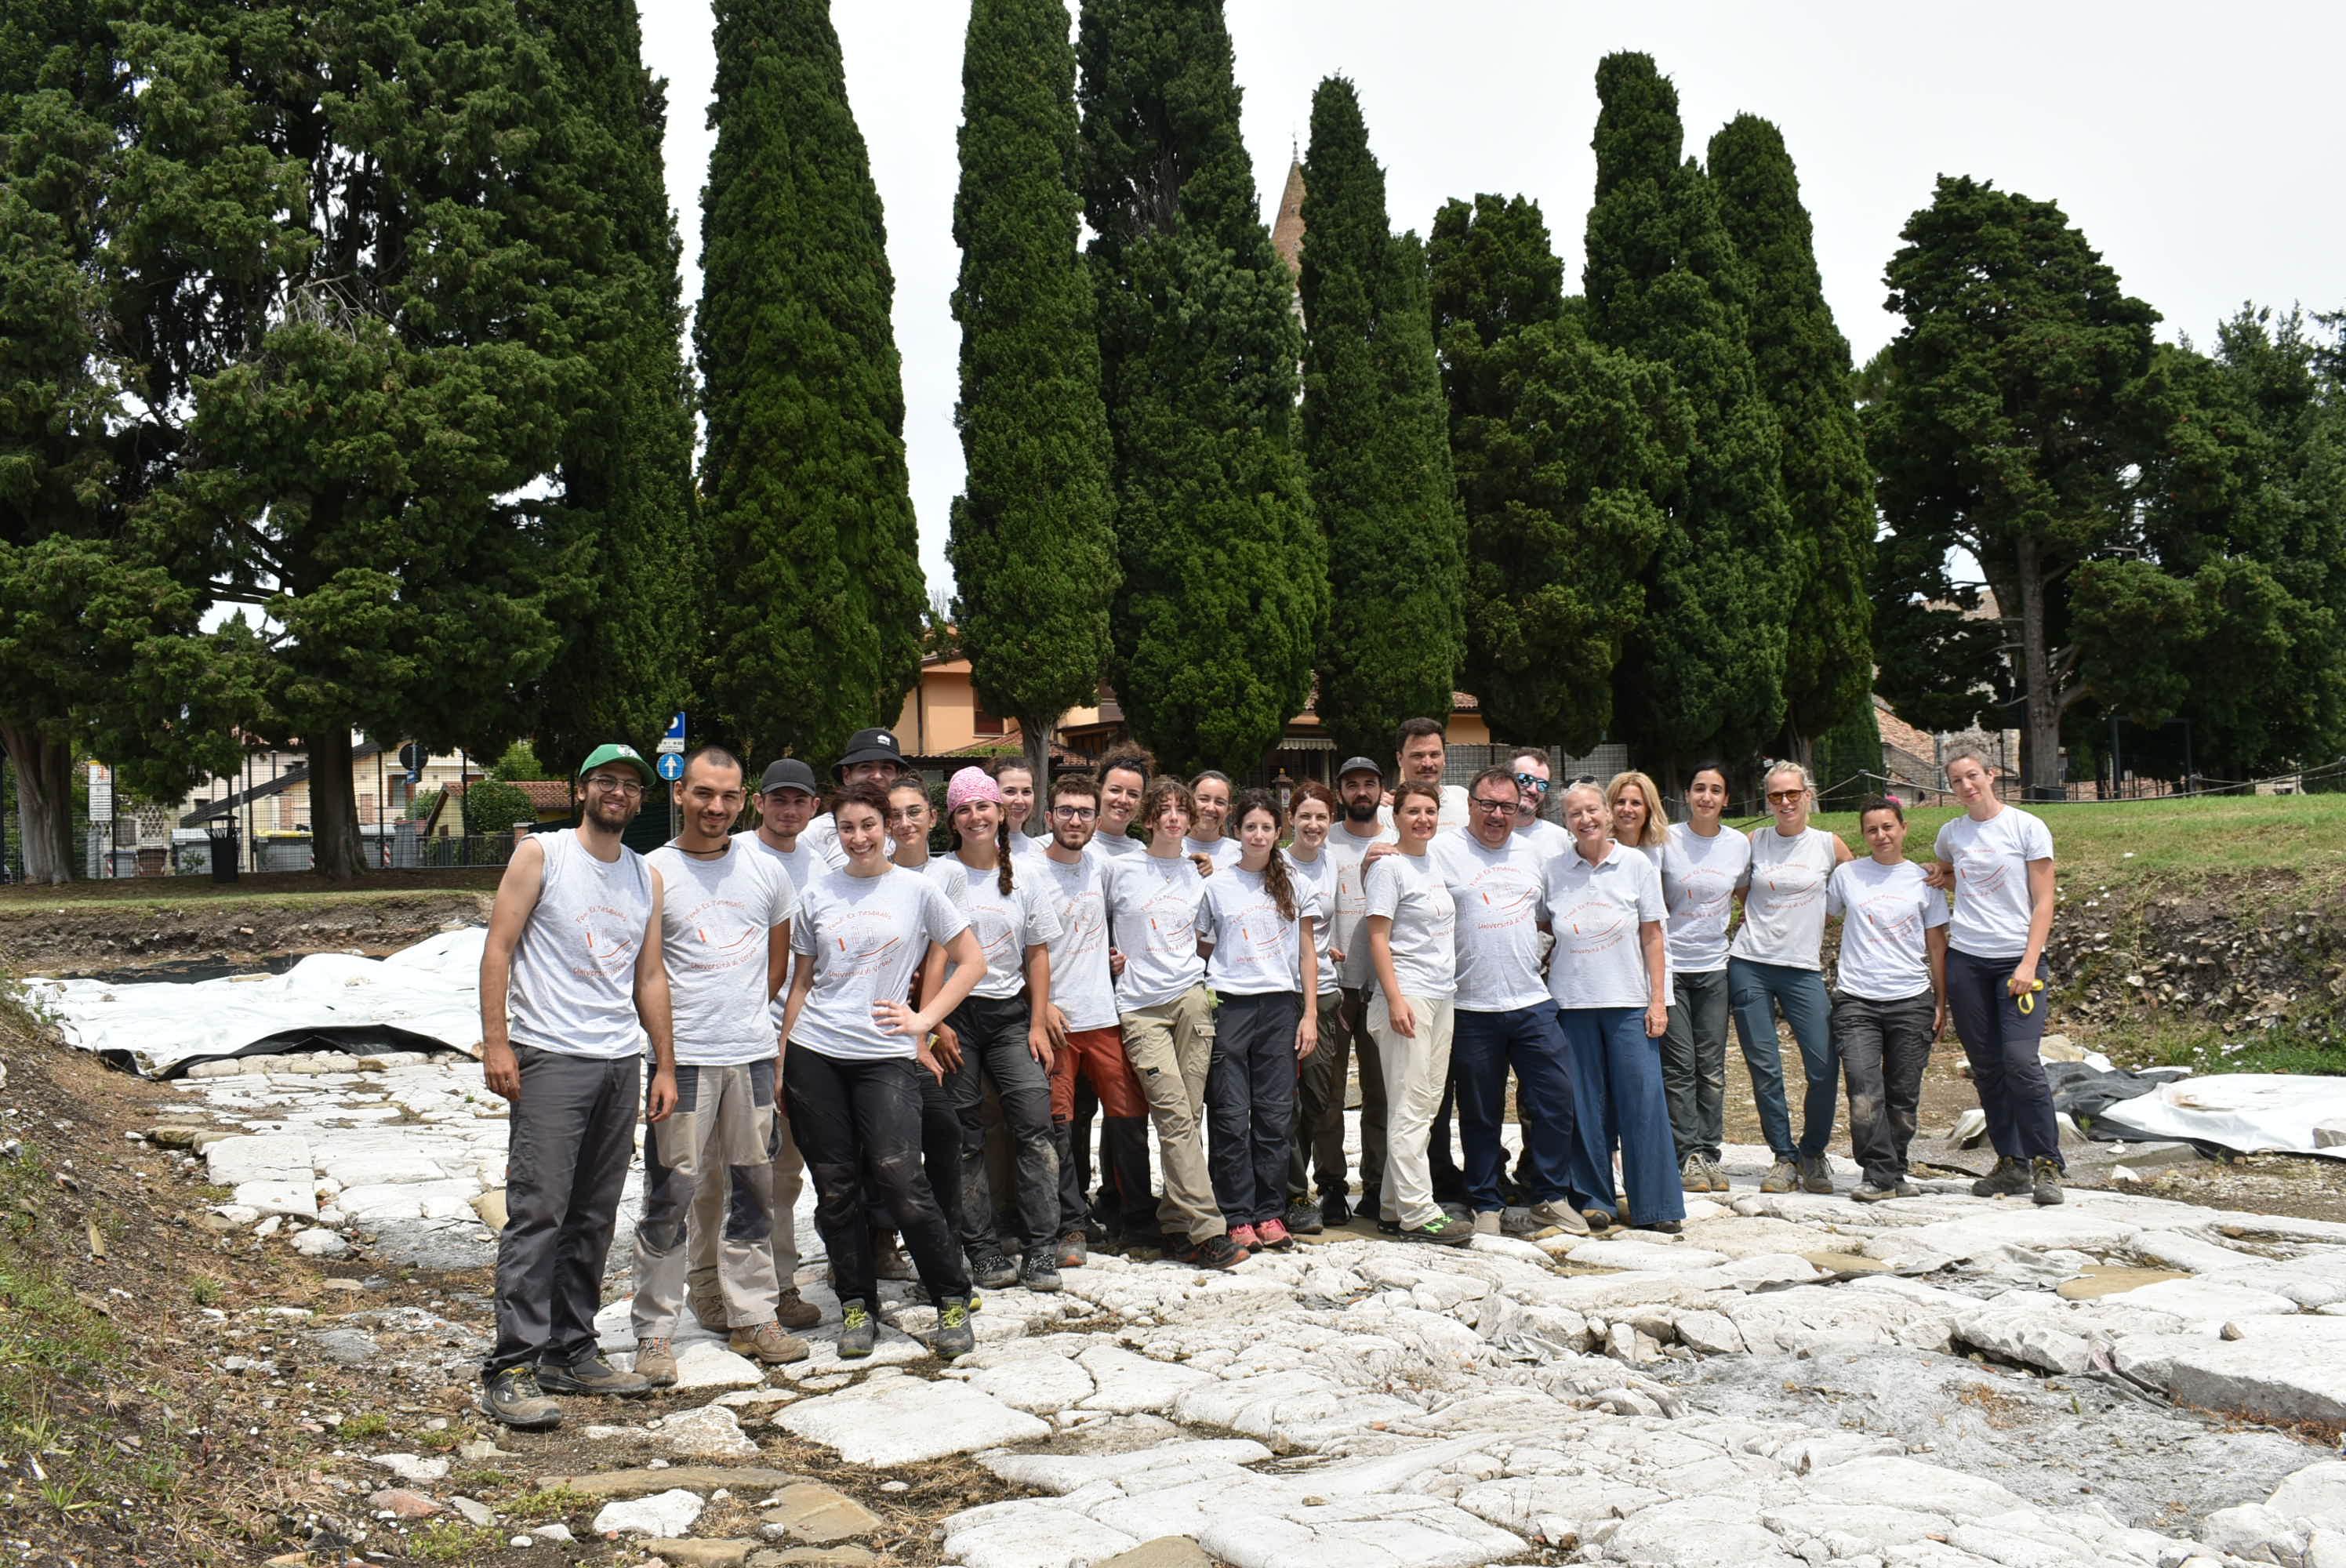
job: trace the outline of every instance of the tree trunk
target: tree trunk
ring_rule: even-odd
[[[1051,742],[1056,731],[1056,718],[1035,718],[1020,716],[1019,722],[1024,753],[1035,788],[1035,815],[1043,823],[1041,837],[1049,837],[1049,798]]]
[[[2023,669],[2025,718],[2022,768],[2027,799],[2059,799],[2063,796],[2059,754],[2062,717],[2066,707],[2047,645],[2045,620],[2045,574],[2040,544],[2033,535],[2023,534],[2017,547],[2017,584],[2021,605]]]
[[[64,884],[74,878],[76,856],[72,839],[71,747],[45,737],[30,726],[0,722],[0,746],[4,746],[14,767],[26,879],[32,883]]]
[[[337,724],[315,726],[307,740],[314,871],[330,881],[346,882],[357,880],[365,868],[358,834],[352,739],[347,727]]]

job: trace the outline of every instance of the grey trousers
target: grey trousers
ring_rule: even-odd
[[[1729,1013],[1726,971],[1722,970],[1697,973],[1673,972],[1674,992],[1660,1054],[1666,1103],[1678,1163],[1696,1154],[1715,1162],[1721,1156],[1726,1055]]]
[[[1916,1128],[1921,1086],[1931,1049],[1935,998],[1927,991],[1909,998],[1883,1003],[1841,993],[1832,1004],[1831,1029],[1841,1059],[1850,1106],[1852,1151],[1870,1185],[1878,1189],[1892,1188],[1906,1175],[1908,1148]]]
[[[506,1188],[507,1223],[499,1237],[495,1275],[496,1340],[484,1365],[484,1378],[525,1363],[571,1366],[595,1352],[602,1278],[627,1170],[632,1160],[643,1070],[638,1054],[615,1058],[586,1057],[516,1045],[522,1093],[510,1105]]]
[[[1319,1043],[1312,1055],[1300,1062],[1292,1146],[1287,1187],[1290,1203],[1307,1202],[1313,1192],[1311,1167],[1316,1166],[1318,1194],[1323,1197],[1349,1193],[1344,1115],[1352,1061],[1356,1042],[1362,1095],[1361,1171],[1362,1195],[1379,1190],[1386,1164],[1388,1113],[1381,1050],[1365,1028],[1364,992],[1350,989],[1321,994]]]
[[[726,1241],[762,1235],[770,1250],[777,1291],[783,1294],[794,1290],[801,1259],[795,1235],[795,1211],[805,1186],[805,1166],[788,1115],[777,1114],[778,1138],[766,1172],[765,1198],[750,1186],[736,1188],[730,1170],[706,1174],[697,1185],[688,1229],[688,1298],[713,1309],[723,1301],[719,1261]]]
[[[749,1214],[740,1225],[726,1225],[719,1245],[718,1282],[729,1328],[759,1326],[776,1318],[778,1293],[771,1245],[771,1166],[780,1118],[776,1104],[775,1061],[767,1058],[740,1065],[677,1065],[678,1098],[672,1115],[648,1130],[645,1147],[645,1186],[635,1241],[633,1326],[638,1338],[673,1338],[687,1287],[687,1222],[702,1185],[724,1186],[729,1174],[734,1196],[748,1201]]]

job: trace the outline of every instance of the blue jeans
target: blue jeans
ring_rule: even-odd
[[[1569,1186],[1586,1196],[1586,1207],[1614,1214],[1613,1153],[1617,1140],[1630,1210],[1640,1226],[1685,1217],[1675,1145],[1661,1074],[1660,1040],[1646,1035],[1642,1008],[1561,1008],[1558,1013],[1577,1110],[1577,1136],[1573,1140]]]
[[[1728,967],[1729,999],[1767,1143],[1778,1159],[1821,1156],[1831,1138],[1839,1097],[1839,1059],[1831,1036],[1829,997],[1820,971],[1765,963],[1730,956]],[[1791,1134],[1780,1054],[1775,1032],[1775,1014],[1779,1010],[1798,1042],[1806,1082],[1801,1134],[1796,1146]]]
[[[1534,1202],[1571,1203],[1568,1174],[1575,1132],[1575,1099],[1554,1004],[1545,1003],[1510,1012],[1456,1012],[1452,1059],[1470,1207],[1478,1214],[1504,1209],[1500,1181],[1505,1157],[1499,1137],[1510,1068],[1520,1082],[1519,1122],[1529,1158],[1528,1183]]]

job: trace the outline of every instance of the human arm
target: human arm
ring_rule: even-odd
[[[1645,1033],[1649,1039],[1658,1039],[1667,1033],[1668,997],[1666,977],[1666,944],[1661,921],[1646,918],[1639,922],[1639,935],[1644,962],[1647,976],[1649,1000],[1645,1013]]]
[[[1296,921],[1300,946],[1300,969],[1302,984],[1302,1013],[1296,1037],[1298,1058],[1309,1057],[1316,1047],[1318,1030],[1318,977],[1317,951],[1313,916],[1305,913]]]
[[[520,1074],[508,1035],[507,1005],[512,961],[519,941],[543,890],[545,851],[541,842],[533,837],[515,848],[502,876],[493,907],[480,968],[479,989],[483,1034],[482,1058],[486,1089],[504,1099],[516,1102],[520,1094]]]
[[[1048,947],[1039,941],[1026,946],[1025,968],[1030,1000],[1028,1042],[1030,1054],[1048,1074],[1054,1060],[1054,1042],[1047,1021],[1059,1014],[1051,1002]]]
[[[884,1033],[908,1035],[916,1043],[935,1030],[939,1022],[949,1014],[966,998],[985,968],[984,953],[974,932],[965,925],[944,944],[946,957],[953,967],[935,991],[925,996],[923,1004],[917,1011],[906,1002],[884,999],[872,1003],[874,1020]]]
[[[944,1074],[958,1070],[962,1060],[957,1033],[949,1023],[940,1022],[933,1030],[929,1045],[932,1052],[932,1070],[937,1072],[941,1082]],[[914,978],[912,999],[916,1006],[942,984],[945,970],[944,948],[933,941]]]
[[[1947,928],[1943,924],[1925,930],[1926,952],[1934,1003],[1932,1039],[1935,1043],[1943,1037],[1947,1016],[1946,956],[1948,949]]]
[[[813,977],[813,965],[811,955],[802,952],[792,976],[781,1029],[779,1036],[778,1057],[785,1051],[811,989]]]
[[[1392,918],[1382,914],[1371,914],[1363,920],[1362,930],[1366,934],[1372,963],[1381,994],[1387,1000],[1392,1027],[1403,1038],[1414,1038],[1414,1013],[1400,984],[1392,958],[1390,935]]]
[[[654,1070],[646,1098],[646,1121],[656,1124],[668,1118],[674,1107],[677,1097],[670,988],[665,968],[661,937],[663,881],[656,870],[649,872],[652,893],[650,915],[636,962],[633,993],[638,1017],[653,1048]]]
[[[766,985],[769,1004],[779,995],[788,978],[790,970],[791,921],[786,918],[770,928],[767,982]]]
[[[1834,851],[1836,867],[1847,863],[1855,858],[1852,850],[1838,834],[1829,834]]]
[[[2051,858],[2031,860],[2027,863],[2027,877],[2031,911],[2027,944],[2008,983],[2009,993],[2017,998],[2038,985],[2038,966],[2048,939],[2055,908],[2055,866]]]

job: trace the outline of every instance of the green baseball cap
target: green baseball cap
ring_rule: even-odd
[[[656,779],[653,768],[633,747],[621,743],[607,743],[594,749],[578,767],[577,775],[582,778],[597,768],[608,763],[622,762],[632,766],[639,774],[648,787]]]

